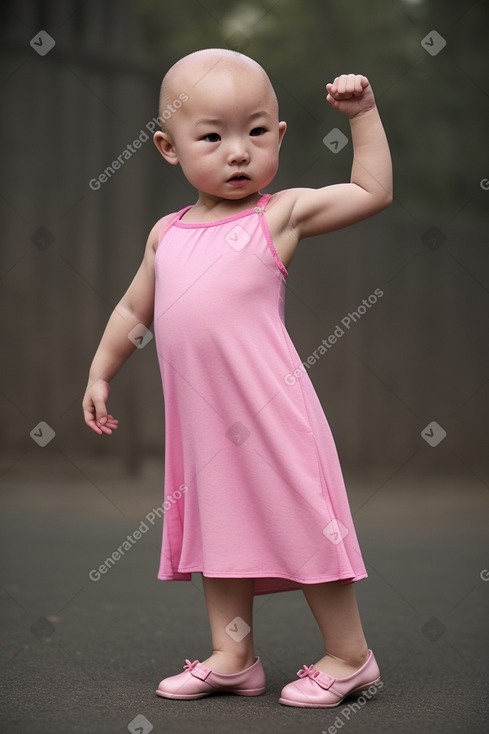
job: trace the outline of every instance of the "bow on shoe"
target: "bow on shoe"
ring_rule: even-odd
[[[189,672],[195,677],[205,681],[212,671],[211,669],[201,664],[199,660],[195,660],[192,662],[186,658],[185,663],[184,670]]]
[[[313,679],[317,678],[321,672],[313,666],[315,665],[306,666],[305,663],[297,673],[298,677],[304,678],[308,676]]]
[[[192,663],[189,659],[185,659],[185,664],[183,667],[184,671],[192,672],[199,662],[199,660],[194,660]]]
[[[303,665],[302,669],[297,672],[297,674],[300,678],[304,678],[308,677],[312,680],[318,685],[325,690],[327,690],[334,684],[335,678],[325,673],[323,673],[314,667],[314,665],[307,666]]]

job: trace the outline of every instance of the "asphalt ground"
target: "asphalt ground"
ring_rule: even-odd
[[[267,692],[260,697],[247,698],[221,694],[194,701],[166,700],[154,695],[161,678],[181,672],[185,658],[203,659],[210,654],[211,644],[200,575],[194,573],[192,582],[161,582],[156,579],[162,526],[156,523],[97,581],[88,577],[162,501],[161,465],[149,465],[139,479],[105,476],[103,470],[80,463],[78,476],[42,470],[29,480],[4,474],[0,495],[2,552],[1,589],[1,733],[6,734],[113,734],[127,732],[172,734],[281,732],[318,734],[462,732],[489,732],[488,662],[489,560],[488,536],[489,492],[477,479],[397,477],[379,490],[359,479],[347,479],[349,497],[369,577],[356,585],[364,628],[381,670],[383,685],[370,699],[356,695],[331,710],[302,709],[278,705],[281,687],[296,677],[297,669],[323,655],[319,630],[300,591],[254,597],[255,653],[261,657],[267,678]]]

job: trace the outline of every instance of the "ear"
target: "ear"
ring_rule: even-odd
[[[172,140],[169,134],[158,130],[153,136],[153,140],[160,153],[165,159],[168,162],[172,165],[176,165],[179,163],[177,154]]]
[[[287,124],[285,121],[281,121],[280,123],[279,121],[279,149],[280,147],[287,128]]]

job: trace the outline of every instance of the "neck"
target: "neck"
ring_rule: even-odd
[[[199,197],[193,209],[215,214],[222,218],[254,207],[262,195],[259,191],[241,199],[227,199],[210,196],[199,191]]]

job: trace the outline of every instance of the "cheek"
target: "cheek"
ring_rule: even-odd
[[[262,151],[262,157],[263,165],[268,169],[272,169],[277,168],[278,164],[279,153],[278,146],[271,146]]]
[[[275,176],[278,170],[279,162],[279,153],[278,146],[270,146],[260,152],[260,177],[267,183],[262,183],[261,185],[267,185]]]
[[[185,151],[179,158],[181,167],[185,172],[192,173],[195,175],[201,172],[208,165],[208,161],[206,161],[206,157],[191,148]]]
[[[180,166],[187,180],[195,187],[199,189],[204,189],[214,180],[215,176],[216,166],[212,156],[208,155],[205,156],[188,153],[180,159]]]
[[[218,151],[214,150],[207,150],[204,148],[199,147],[198,149],[190,149],[186,154],[187,164],[191,166],[196,170],[205,170],[215,166],[219,161]]]

